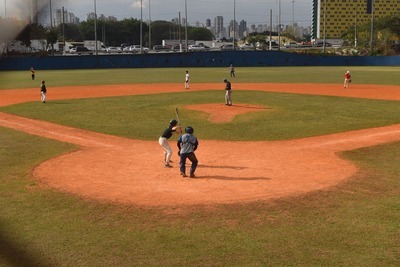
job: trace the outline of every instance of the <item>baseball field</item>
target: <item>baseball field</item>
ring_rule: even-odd
[[[0,72],[0,208],[0,266],[11,266],[322,266],[398,266],[400,262],[400,104],[400,67],[318,67],[236,68],[236,78],[230,78],[228,68],[190,68],[191,82],[189,91],[184,89],[185,69],[37,70],[35,82],[31,80],[29,70],[22,72]],[[174,151],[172,168],[163,168],[163,151],[157,139],[175,116],[175,108],[179,109],[182,126],[192,125],[200,143],[196,154],[200,162],[194,179],[180,177],[175,135],[169,140]],[[224,77],[232,82],[233,107],[224,106]],[[40,80],[46,80],[49,101],[40,104]],[[343,89],[343,75],[348,69],[353,74],[349,89]]]

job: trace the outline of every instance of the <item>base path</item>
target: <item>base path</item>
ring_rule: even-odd
[[[201,140],[197,153],[199,164],[195,179],[179,177],[178,159],[174,145],[173,168],[163,168],[163,152],[157,141],[141,141],[122,138],[20,117],[0,112],[0,125],[29,133],[79,145],[81,149],[44,162],[33,170],[34,178],[59,190],[95,200],[133,205],[162,206],[201,204],[219,204],[272,199],[301,194],[330,187],[353,176],[358,170],[354,165],[338,156],[338,152],[400,140],[400,125],[399,125],[286,141],[234,142]],[[235,84],[235,89],[259,90],[313,94],[400,100],[400,88],[395,86],[353,86],[345,90],[338,85],[310,84],[305,85],[265,84]],[[121,95],[128,95],[184,91],[181,84],[170,84],[156,85],[120,85],[95,87],[50,88],[48,98],[50,103],[52,99],[66,99]],[[0,106],[29,101],[40,101],[37,89],[4,90],[0,92]],[[206,104],[203,111],[210,113],[210,119],[218,123],[231,119],[236,114],[259,111],[262,107],[246,105],[230,106],[228,115],[219,109]],[[192,84],[190,91],[201,90],[217,90],[221,84]],[[201,110],[201,105],[186,107]],[[159,151],[159,157],[150,152]],[[218,117],[217,110],[222,117]]]

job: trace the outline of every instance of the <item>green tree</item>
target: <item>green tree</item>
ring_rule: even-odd
[[[376,18],[374,21],[373,42],[374,40],[373,47],[374,51],[369,51],[370,47],[371,33],[371,23],[369,22],[357,25],[357,47],[362,50],[367,50],[369,54],[385,55],[389,55],[394,53],[393,46],[395,42],[400,40],[400,17],[385,17],[381,18]],[[355,31],[354,26],[350,26],[342,35],[342,39],[344,39],[347,44],[351,45],[355,45]]]
[[[209,29],[196,27],[189,27],[188,30],[188,39],[193,40],[200,40],[209,41],[213,40],[213,35],[211,31]]]
[[[58,41],[59,37],[59,33],[57,28],[53,27],[54,28],[51,28],[46,31],[45,38],[47,42],[48,48],[51,48],[52,50],[52,54],[54,54],[54,44]]]

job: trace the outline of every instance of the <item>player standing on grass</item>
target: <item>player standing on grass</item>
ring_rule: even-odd
[[[350,81],[351,83],[351,76],[350,71],[347,71],[344,75],[344,88],[348,88],[349,86]]]
[[[169,125],[163,132],[160,138],[159,139],[159,143],[162,147],[164,151],[164,163],[165,167],[172,167],[169,163],[171,162],[172,150],[169,145],[168,140],[172,135],[174,132],[180,135],[181,131],[181,130],[180,126],[177,126],[178,122],[177,120],[173,119],[172,119],[169,124]]]
[[[35,80],[35,71],[33,67],[30,68],[31,74],[32,81],[33,80]]]
[[[190,78],[189,71],[186,71],[185,78],[185,89],[189,89],[190,85],[189,82],[190,84]]]
[[[225,86],[225,105],[232,106],[232,102],[231,93],[232,93],[231,88],[231,83],[226,79],[223,80],[226,85]]]
[[[187,177],[186,172],[186,159],[189,159],[192,163],[190,169],[190,173],[189,177],[192,178],[196,177],[195,176],[195,172],[198,164],[198,161],[194,152],[197,148],[198,146],[198,142],[197,138],[193,135],[194,131],[193,127],[189,126],[187,126],[185,130],[185,134],[181,135],[177,141],[177,145],[179,149],[178,154],[180,157],[180,175],[182,175],[182,177]]]
[[[235,69],[232,63],[230,66],[230,75],[231,79],[233,77],[235,77]]]
[[[42,103],[46,103],[47,88],[46,87],[45,82],[43,79],[41,86],[40,92],[41,96],[41,101]]]

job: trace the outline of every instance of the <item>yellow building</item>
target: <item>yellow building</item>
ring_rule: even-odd
[[[313,39],[321,39],[325,37],[327,39],[336,39],[340,38],[342,33],[350,27],[354,27],[358,24],[362,24],[371,21],[372,14],[367,13],[367,5],[373,1],[373,13],[375,18],[390,16],[400,16],[400,0],[313,0],[313,13],[312,36]]]

